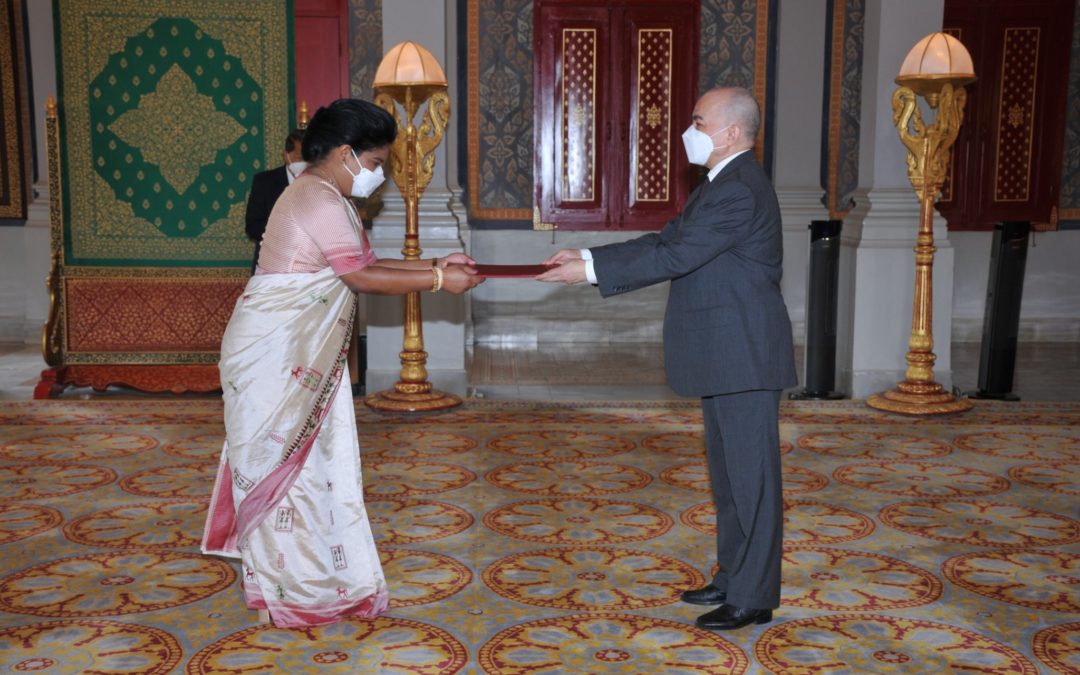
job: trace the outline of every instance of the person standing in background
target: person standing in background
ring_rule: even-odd
[[[284,140],[283,164],[276,168],[260,172],[254,175],[246,206],[245,221],[246,236],[255,243],[255,247],[251,270],[254,275],[261,247],[261,241],[272,209],[278,198],[287,186],[291,185],[307,166],[302,157],[303,130],[293,129]]]

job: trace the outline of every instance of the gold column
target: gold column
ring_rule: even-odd
[[[896,82],[900,85],[892,96],[893,122],[907,151],[908,176],[920,202],[919,228],[915,248],[915,273],[913,310],[905,379],[892,390],[870,396],[866,403],[877,409],[912,415],[944,414],[966,411],[974,406],[970,400],[958,398],[934,380],[932,277],[935,248],[933,237],[934,204],[938,198],[949,167],[951,149],[959,130],[966,101],[964,85],[974,80],[970,57],[958,40],[942,33],[934,33],[920,41],[907,57]],[[924,97],[929,108],[936,112],[936,119],[929,126],[924,123],[918,104],[918,95]],[[935,57],[944,63],[934,63]]]
[[[405,239],[402,253],[404,260],[419,260],[422,252],[419,241],[418,204],[432,178],[435,161],[435,150],[441,141],[449,118],[450,101],[446,92],[447,84],[441,68],[429,52],[413,42],[404,42],[391,49],[383,59],[375,77],[376,104],[393,114],[398,126],[398,135],[391,148],[390,171],[405,203]],[[424,347],[420,292],[405,294],[404,303],[403,349],[399,355],[401,363],[400,379],[392,388],[365,397],[365,403],[373,409],[389,411],[431,411],[449,408],[462,404],[459,397],[433,389],[426,368],[427,354]],[[413,123],[421,105],[427,101],[428,105],[423,114],[419,128]],[[398,103],[405,116],[400,116]]]

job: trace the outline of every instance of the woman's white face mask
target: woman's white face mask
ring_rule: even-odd
[[[375,171],[372,171],[363,166],[355,152],[350,148],[357,163],[360,168],[360,172],[354,174],[345,162],[345,168],[353,178],[351,190],[351,196],[358,198],[365,198],[371,195],[385,180],[383,170],[381,166],[377,167]]]
[[[689,162],[696,165],[705,165],[713,152],[719,148],[713,145],[712,137],[734,125],[729,125],[709,135],[697,129],[692,125],[683,133],[682,138]]]

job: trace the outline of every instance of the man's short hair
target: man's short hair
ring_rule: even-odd
[[[293,151],[299,147],[302,143],[304,130],[298,129],[293,129],[287,136],[284,143],[284,150],[288,153]]]
[[[726,93],[728,98],[725,107],[725,112],[730,122],[740,127],[751,142],[757,135],[761,121],[760,108],[752,93],[743,87],[721,87],[716,90]]]

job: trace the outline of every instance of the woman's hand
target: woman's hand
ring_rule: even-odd
[[[443,258],[437,258],[437,266],[440,268],[445,270],[450,264],[475,266],[477,264],[475,260],[463,253],[457,252],[449,255]]]
[[[442,290],[455,294],[460,294],[468,290],[485,281],[486,277],[480,276],[473,267],[463,264],[451,264],[446,266],[443,272],[443,281]],[[453,254],[468,258],[462,254]]]

